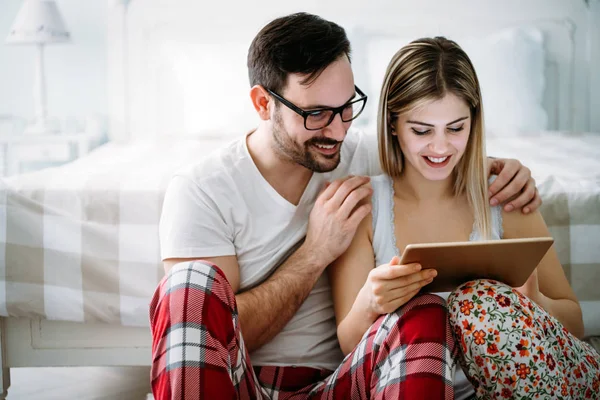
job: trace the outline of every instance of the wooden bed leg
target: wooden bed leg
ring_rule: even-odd
[[[5,318],[0,318],[0,400],[4,400],[7,398],[8,390],[10,383],[10,370],[7,365],[6,358],[5,335],[5,331],[4,326]]]

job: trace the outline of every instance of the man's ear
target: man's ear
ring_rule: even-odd
[[[259,85],[254,85],[250,91],[250,95],[252,103],[260,118],[265,121],[270,119],[269,105],[273,100],[265,88]]]

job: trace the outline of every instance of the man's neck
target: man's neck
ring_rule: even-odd
[[[414,168],[408,164],[400,177],[394,180],[394,188],[397,197],[402,198],[408,201],[420,204],[429,203],[437,203],[441,201],[454,199],[454,178],[452,174],[446,179],[442,181],[432,181],[425,178]]]
[[[248,149],[251,156],[260,173],[269,184],[285,199],[293,205],[298,205],[306,187],[312,176],[313,172],[306,168],[290,160],[286,160],[277,155],[272,142],[272,135],[264,126],[260,126],[255,131],[249,134],[246,138]]]

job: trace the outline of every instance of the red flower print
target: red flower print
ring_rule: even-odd
[[[529,328],[531,328],[533,325],[533,319],[529,316],[527,316],[524,320],[525,325]]]
[[[509,298],[503,295],[499,294],[495,298],[499,305],[503,307],[509,307],[511,304],[511,302]]]
[[[478,290],[477,293],[479,297],[482,297],[485,293],[484,291],[480,290]]]
[[[462,321],[463,327],[465,331],[466,334],[468,335],[472,334],[473,331],[475,327],[474,324],[468,322],[466,319]]]
[[[581,370],[578,366],[573,372],[578,379],[582,378],[582,375]]]
[[[493,287],[489,287],[488,286],[487,291],[488,296],[493,297],[495,295],[495,291]]]
[[[531,371],[529,367],[526,364],[522,363],[521,363],[517,365],[517,376],[518,374],[521,379],[526,379],[528,375],[529,375]]]
[[[515,386],[517,381],[517,377],[516,375],[512,375],[512,376],[505,378],[504,383],[507,386]]]
[[[455,326],[455,336],[460,339],[461,348],[464,354],[467,350],[466,342],[465,344],[465,339],[462,333],[460,326],[456,325]]]
[[[485,333],[483,330],[479,330],[475,332],[474,331],[473,335],[475,338],[475,344],[481,345],[485,344]]]
[[[505,388],[503,389],[502,390],[502,397],[505,398],[512,398],[512,391],[509,389]]]
[[[565,383],[564,382],[561,386],[561,394],[562,396],[566,396],[568,395],[567,384]]]
[[[531,354],[530,353],[527,347],[529,344],[530,343],[526,340],[521,338],[520,343],[519,342],[516,346],[517,350],[519,350],[519,355],[522,357],[527,357]]]
[[[460,311],[465,315],[470,315],[470,309],[471,311],[474,307],[474,303],[473,302],[468,300],[465,300],[459,303],[460,307]]]
[[[461,289],[462,294],[465,295],[472,293],[473,293],[473,287],[467,284],[467,285],[462,286]]]
[[[582,363],[580,366],[582,371],[583,371],[583,373],[587,374],[588,372],[588,370],[585,364],[586,363]]]
[[[482,357],[478,355],[477,354],[474,359],[476,363],[479,367],[482,367],[484,365],[484,361]]]
[[[594,368],[599,368],[599,366],[595,359],[595,358],[590,355],[586,355],[586,358],[588,362],[590,362]]]
[[[554,371],[554,370],[556,367],[556,363],[552,354],[548,354],[546,362],[550,370],[550,371]]]
[[[498,348],[496,344],[493,343],[488,345],[487,350],[488,353],[494,355],[492,354],[497,354],[499,352]]]

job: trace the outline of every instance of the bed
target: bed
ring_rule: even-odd
[[[245,51],[256,31],[271,18],[298,10],[280,2],[265,1],[265,12],[252,5],[240,5],[239,15],[229,14],[222,4],[208,10],[192,0],[148,0],[142,1],[109,1],[109,57],[110,143],[68,165],[15,177],[0,182],[0,368],[0,380],[6,397],[10,368],[39,366],[150,365],[150,338],[147,315],[148,300],[162,275],[157,230],[164,191],[172,172],[250,130],[257,123],[246,94]],[[378,86],[386,64],[394,50],[414,37],[441,34],[456,39],[472,57],[482,83],[488,131],[488,153],[495,156],[517,158],[531,168],[544,201],[542,211],[556,241],[562,264],[583,306],[587,335],[600,335],[600,187],[600,117],[594,110],[599,109],[600,78],[594,73],[600,65],[600,2],[547,0],[491,2],[460,0],[450,6],[432,0],[417,3],[392,1],[352,2],[342,9],[337,2],[308,1],[303,8],[345,25],[354,47],[353,64],[357,84],[370,95],[369,107],[355,125],[372,134]],[[228,79],[214,78],[223,72]],[[214,107],[227,101],[228,107]]]

